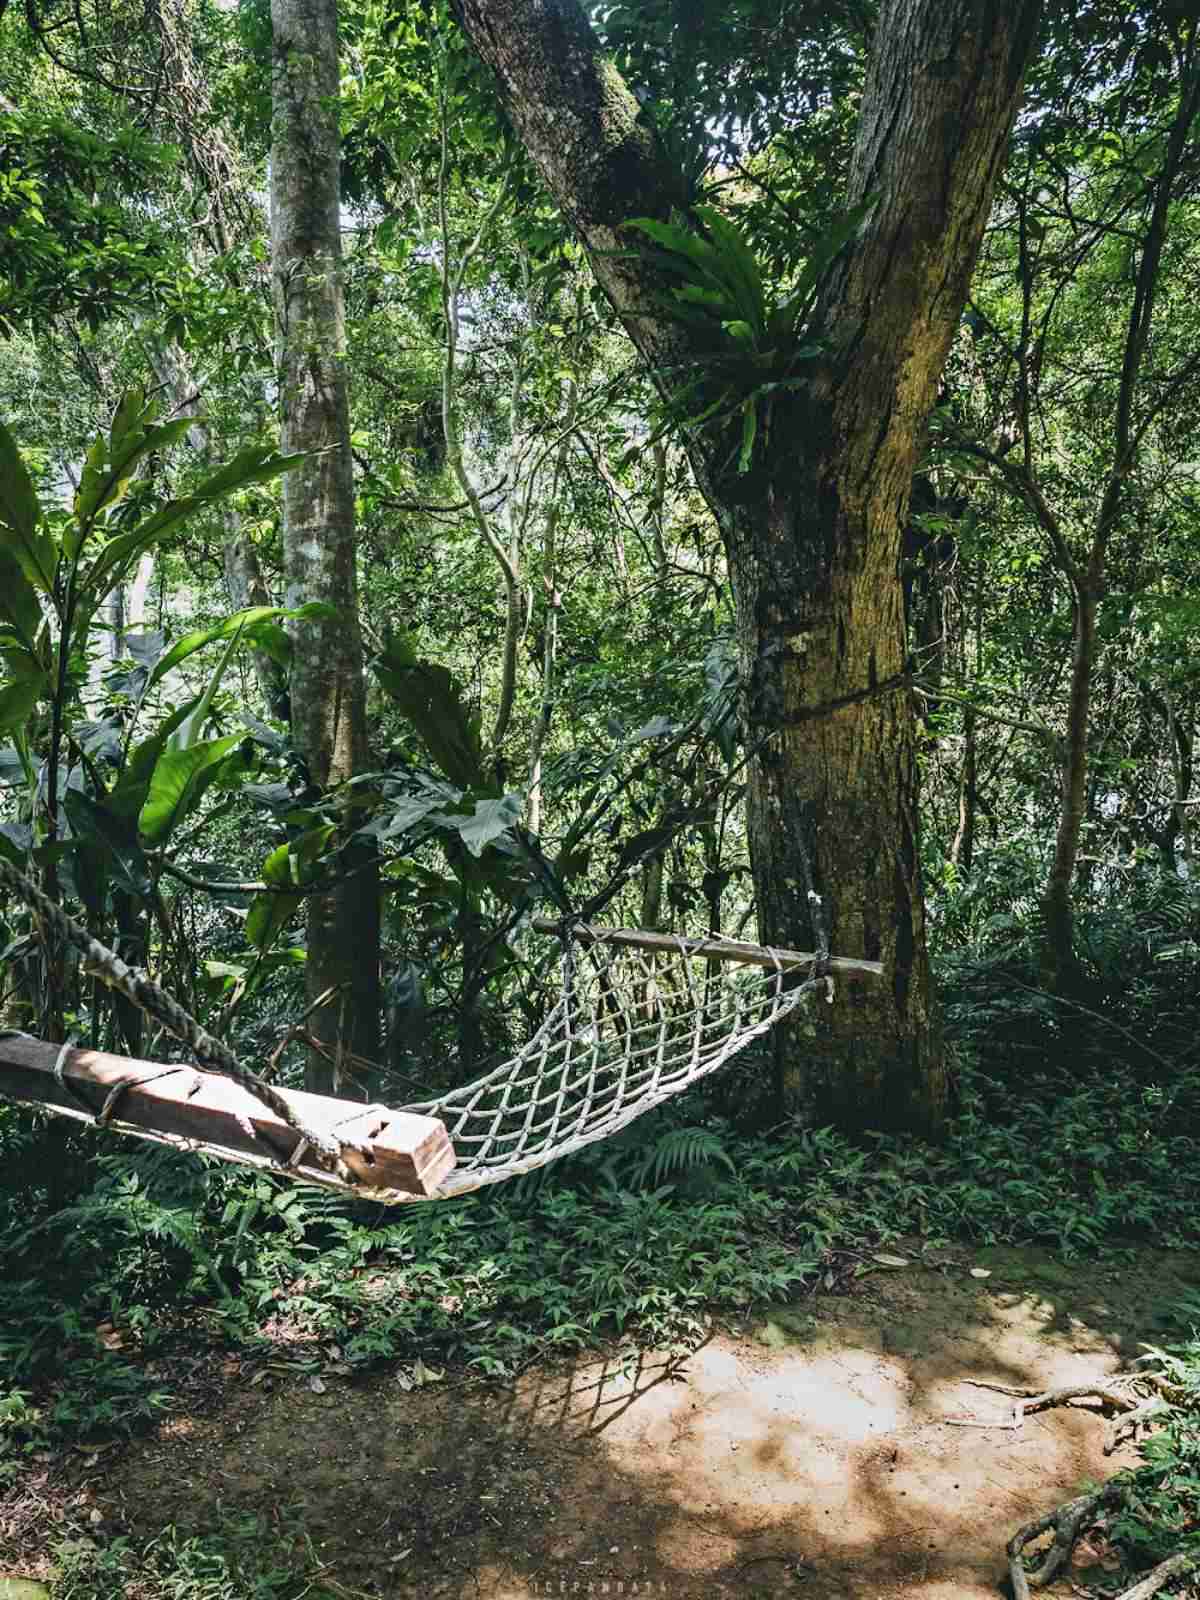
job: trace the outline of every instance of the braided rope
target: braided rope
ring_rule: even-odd
[[[293,1165],[304,1152],[304,1144],[311,1146],[319,1162],[342,1179],[352,1180],[341,1154],[342,1146],[326,1133],[310,1128],[276,1088],[242,1065],[227,1047],[212,1035],[149,976],[130,967],[10,864],[0,857],[0,884],[14,892],[34,910],[44,925],[84,955],[88,971],[121,994],[187,1046],[199,1066],[233,1079],[299,1134],[302,1141],[289,1164]],[[122,1089],[138,1080],[123,1082]]]

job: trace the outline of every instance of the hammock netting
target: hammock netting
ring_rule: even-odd
[[[829,979],[809,975],[767,947],[753,947],[760,966],[733,965],[698,940],[678,938],[665,949],[626,948],[608,941],[604,930],[587,930],[587,943],[572,935],[563,941],[559,998],[544,1022],[521,1051],[469,1085],[400,1109],[442,1119],[455,1149],[459,1164],[431,1196],[395,1195],[405,1201],[450,1197],[522,1175],[611,1136],[648,1111],[712,1073],[790,1014],[817,988],[825,989]]]

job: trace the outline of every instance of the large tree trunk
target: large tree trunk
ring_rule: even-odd
[[[283,450],[309,452],[307,459],[284,478],[284,557],[288,605],[320,600],[335,608],[335,618],[295,625],[290,714],[294,740],[307,762],[312,781],[321,788],[339,785],[365,769],[367,758],[362,650],[358,619],[354,503],[341,284],[337,21],[335,0],[273,0],[274,67],[271,166],[271,236]],[[328,1046],[369,1058],[377,1056],[379,1016],[379,902],[377,874],[368,857],[348,845],[339,866],[347,877],[333,893],[309,899],[307,989],[312,1000],[334,985],[337,998],[314,1013],[309,1026]],[[336,1092],[339,1084],[326,1056],[311,1053],[305,1083],[316,1092]]]
[[[914,716],[908,692],[899,555],[918,445],[965,296],[1035,33],[1038,0],[882,0],[846,203],[879,196],[867,222],[827,275],[807,341],[820,337],[828,357],[804,364],[806,388],[776,397],[767,443],[744,476],[724,465],[731,442],[723,430],[694,431],[688,442],[694,470],[725,537],[737,605],[746,734],[753,750],[748,809],[761,938],[796,947],[811,937],[805,853],[837,953],[883,961],[882,983],[841,983],[833,1004],[778,1036],[780,1082],[791,1104],[846,1127],[936,1129],[945,1101],[945,1074],[928,969],[918,849]],[[688,206],[687,191],[630,91],[605,57],[575,0],[456,0],[467,33],[498,77],[511,117],[544,179],[587,247],[597,277],[652,369],[667,373],[712,355],[662,310],[662,284],[623,222]]]

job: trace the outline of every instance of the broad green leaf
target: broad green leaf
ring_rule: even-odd
[[[234,459],[204,481],[189,495],[170,502],[136,527],[113,538],[93,565],[89,577],[89,584],[96,594],[106,593],[118,580],[121,573],[197,511],[248,485],[268,481],[284,473],[304,458],[300,453],[282,457],[269,446],[253,445],[240,452]]]
[[[208,627],[194,631],[177,640],[166,653],[159,658],[147,681],[147,692],[169,672],[197,651],[215,641],[233,638],[243,633],[253,641],[255,625],[286,614],[285,609],[278,606],[266,605],[243,609]]]
[[[137,465],[151,451],[163,451],[178,441],[198,419],[185,417],[158,427],[149,426],[159,409],[155,403],[144,406],[141,390],[133,390],[123,397],[108,440],[99,435],[89,453],[74,506],[75,527],[65,540],[69,555],[74,555],[98,516],[119,504],[133,479]]]
[[[149,865],[141,848],[131,819],[116,812],[98,802],[81,790],[69,789],[64,796],[64,804],[74,832],[79,837],[96,840],[102,845],[111,865],[111,876],[129,894],[139,897],[147,895],[151,887],[151,875]]]
[[[113,459],[117,458],[126,441],[130,431],[136,427],[139,434],[148,418],[144,388],[135,385],[121,397],[114,415],[110,431],[110,449]]]
[[[402,796],[395,800],[388,801],[372,820],[356,831],[364,836],[383,842],[406,832],[443,804],[443,796]]]
[[[12,435],[4,425],[0,422],[0,519],[15,533],[23,539],[32,539],[40,516],[40,509],[31,479]]]
[[[168,748],[185,749],[195,745],[200,739],[221,681],[238,647],[242,631],[240,626],[230,639],[193,711],[170,737],[168,741]]]
[[[452,821],[471,854],[479,858],[487,845],[507,832],[521,817],[524,807],[523,798],[517,794],[507,794],[499,799],[485,799],[477,802],[472,817],[452,817],[447,814],[446,819]]]
[[[300,894],[272,893],[258,893],[251,903],[245,925],[246,938],[261,952],[266,952],[295,913],[303,898]],[[295,882],[297,865],[288,844],[284,843],[271,852],[264,863],[262,872],[263,880],[275,889],[286,888]]]
[[[5,636],[0,635],[0,662],[3,666],[3,680],[10,682],[23,682],[36,681],[40,689],[49,690],[49,682],[45,669],[37,655],[22,645],[18,645]]]
[[[33,844],[33,829],[28,823],[0,822],[0,854],[21,870],[25,870],[28,854]]]
[[[107,459],[107,444],[102,434],[94,440],[85,459],[77,492],[73,504],[73,520],[64,531],[63,544],[66,557],[72,561],[78,553],[104,492],[104,466]]]
[[[0,732],[24,728],[28,722],[42,692],[43,682],[40,678],[30,678],[5,685],[0,691]]]
[[[336,833],[336,826],[327,823],[312,827],[292,838],[288,844],[294,862],[301,867],[310,865],[324,853]]]
[[[721,318],[730,318],[737,315],[739,308],[725,292],[694,283],[687,283],[674,290],[675,300],[710,308]]]
[[[172,733],[194,710],[199,701],[198,695],[172,711],[153,733],[131,750],[118,783],[109,795],[108,802],[111,808],[123,817],[136,817],[145,802],[151,776],[156,764]]]
[[[23,644],[32,650],[42,619],[42,615],[36,592],[10,548],[0,542],[0,621],[8,624]]]
[[[12,536],[4,539],[3,544],[34,588],[45,593],[52,592],[57,556],[56,549],[50,537],[38,529],[40,509],[32,483],[14,438],[0,421],[0,521]]]
[[[483,786],[482,756],[478,728],[462,703],[460,688],[450,671],[442,666],[415,660],[411,645],[401,637],[393,638],[373,664],[380,682],[413,726],[433,762],[450,781],[463,789]]]
[[[231,735],[197,744],[185,749],[167,749],[159,756],[150,779],[147,796],[139,816],[139,832],[150,844],[160,844],[167,838],[175,826],[195,809],[224,761],[241,743],[241,735]]]

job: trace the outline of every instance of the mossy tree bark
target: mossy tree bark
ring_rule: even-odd
[[[846,204],[879,196],[868,220],[825,277],[808,340],[820,339],[827,356],[804,364],[805,388],[776,399],[766,440],[743,476],[730,472],[728,431],[695,430],[688,442],[693,468],[725,538],[737,605],[746,738],[755,749],[747,804],[761,938],[800,947],[812,937],[801,844],[828,919],[834,953],[883,961],[883,983],[844,983],[815,1019],[815,1038],[794,1027],[779,1038],[779,1081],[789,1103],[845,1127],[937,1129],[944,1111],[945,1071],[927,958],[918,844],[914,716],[907,688],[899,546],[919,445],[953,331],[958,324],[1036,31],[1038,0],[882,0],[863,100]],[[661,309],[663,286],[625,221],[688,209],[689,193],[633,95],[604,55],[576,0],[456,0],[459,17],[479,53],[496,73],[509,113],[539,171],[589,252],[594,272],[652,370],[669,373],[712,356]]]
[[[358,619],[354,501],[341,280],[337,17],[335,0],[273,0],[273,109],[271,159],[271,242],[283,450],[308,452],[307,459],[283,479],[284,563],[288,605],[321,600],[335,609],[333,619],[295,624],[290,703],[293,737],[318,788],[337,786],[367,767],[362,645]],[[372,1059],[377,1055],[379,1022],[379,892],[375,868],[347,845],[340,866],[348,875],[334,892],[308,900],[307,990],[312,1000],[334,985],[337,997],[312,1015],[309,1026],[326,1045]],[[306,1087],[319,1092],[338,1092],[337,1072],[323,1055],[312,1051],[306,1071]]]

